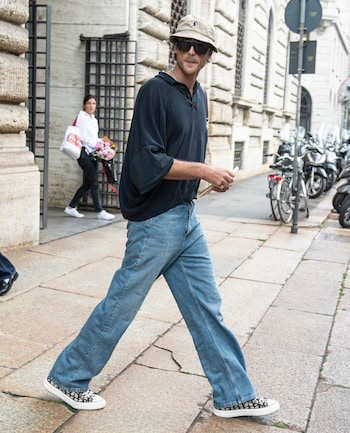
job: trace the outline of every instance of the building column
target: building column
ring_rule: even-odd
[[[0,211],[0,247],[2,251],[39,244],[40,200],[40,174],[33,155],[27,148],[25,132],[28,127],[28,111],[24,104],[28,97],[28,65],[24,55],[28,48],[28,34],[23,25],[28,20],[28,0],[3,0],[0,5],[0,198],[1,202]]]

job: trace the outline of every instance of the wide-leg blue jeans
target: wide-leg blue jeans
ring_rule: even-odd
[[[193,203],[186,203],[148,220],[128,223],[126,251],[121,268],[115,272],[106,297],[95,308],[78,335],[63,351],[57,359],[48,376],[65,389],[78,392],[86,390],[92,378],[100,372],[107,362],[119,340],[134,318],[156,278],[163,273],[191,334],[204,371],[213,389],[214,404],[220,408],[231,406],[255,398],[255,390],[246,372],[245,361],[239,344],[233,333],[227,327],[220,312],[221,301],[206,240],[195,214]]]

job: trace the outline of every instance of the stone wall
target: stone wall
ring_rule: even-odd
[[[28,47],[28,34],[22,25],[28,20],[28,0],[1,0],[0,5],[0,192],[1,201],[0,212],[0,249],[3,250],[38,244],[39,240],[39,228],[40,178],[38,168],[35,164],[33,155],[26,146],[26,139],[25,132],[28,127],[28,111],[24,104],[28,97],[28,67],[27,62],[23,56]]]

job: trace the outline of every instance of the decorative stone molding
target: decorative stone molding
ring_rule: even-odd
[[[0,0],[0,20],[4,20],[18,24],[23,24],[28,20],[29,14],[29,0]]]
[[[4,53],[0,53],[0,102],[8,102],[17,103],[26,102],[28,95],[28,63],[24,58]],[[1,125],[3,120],[0,117],[0,133],[2,129]]]
[[[26,52],[28,48],[28,33],[26,29],[17,25],[3,21],[0,21],[0,50],[5,52],[17,54],[22,54]]]
[[[18,133],[27,130],[28,126],[28,112],[26,107],[18,105],[10,105],[0,104],[0,117],[1,121],[0,128],[1,133]]]

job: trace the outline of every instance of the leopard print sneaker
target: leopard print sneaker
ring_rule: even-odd
[[[274,400],[263,398],[259,398],[257,397],[253,399],[233,406],[220,408],[215,406],[213,412],[217,417],[229,418],[247,416],[258,416],[267,415],[279,410],[280,407],[278,402]]]
[[[101,409],[105,407],[106,401],[100,396],[96,394],[89,389],[85,391],[81,392],[75,392],[69,391],[63,388],[59,385],[51,378],[47,378],[44,382],[45,389],[66,403],[70,406],[75,409],[82,410],[92,410]]]

